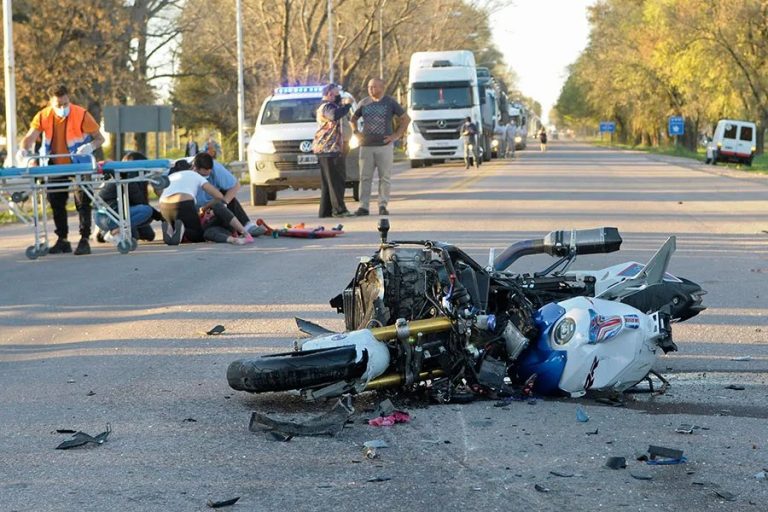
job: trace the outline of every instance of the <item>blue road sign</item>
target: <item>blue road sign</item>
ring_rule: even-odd
[[[615,131],[615,122],[600,122],[599,125],[599,130],[602,134],[602,132],[614,133]]]
[[[670,136],[677,136],[685,134],[684,125],[684,118],[681,116],[673,116],[669,117],[668,124],[668,132]]]

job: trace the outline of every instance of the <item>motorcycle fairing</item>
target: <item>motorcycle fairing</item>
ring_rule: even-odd
[[[361,391],[367,383],[384,373],[389,365],[390,361],[390,355],[386,344],[376,339],[368,328],[360,330],[318,337],[305,341],[302,346],[302,351],[323,348],[350,346],[354,346],[357,353],[356,364],[366,360],[366,370],[357,381],[356,386]]]
[[[555,303],[550,303],[539,309],[534,316],[534,322],[540,333],[536,343],[531,345],[529,350],[525,351],[517,361],[517,373],[520,380],[525,382],[533,373],[537,375],[533,389],[537,393],[548,395],[560,393],[559,385],[568,357],[565,351],[553,349],[550,342],[552,329],[565,314],[567,310]]]

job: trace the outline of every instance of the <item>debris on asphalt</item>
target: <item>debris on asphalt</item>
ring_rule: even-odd
[[[534,485],[535,490],[539,492],[546,493],[550,492],[550,489],[541,485],[537,484]]]
[[[382,482],[389,481],[392,479],[389,477],[375,477],[367,480],[367,482]]]
[[[407,412],[395,410],[393,413],[387,416],[380,416],[369,420],[368,424],[372,426],[391,426],[397,423],[408,423],[410,420],[410,416]]]
[[[652,480],[653,476],[649,474],[633,471],[629,474],[634,478],[640,480]]]
[[[576,419],[580,422],[587,422],[589,421],[589,417],[586,413],[581,406],[578,406],[576,412]]]
[[[198,421],[194,418],[190,417],[184,419],[183,422],[196,422]]]
[[[325,328],[315,323],[294,316],[298,328],[302,332],[312,337],[329,335],[336,334],[335,332]]]
[[[94,396],[95,394],[95,392],[91,390],[87,393],[86,392],[86,396]]]
[[[764,470],[755,474],[754,477],[756,479],[759,481],[765,481],[767,476],[765,470]]]
[[[594,399],[595,401],[602,404],[607,405],[614,407],[625,407],[626,404],[621,400],[617,398],[599,397]]]
[[[301,423],[297,423],[290,421],[279,421],[257,412],[253,412],[249,425],[249,430],[253,432],[264,432],[275,431],[284,435],[301,436],[313,436],[328,435],[333,436],[340,432],[354,412],[351,396],[347,395],[339,399],[330,411]]]
[[[505,379],[507,376],[507,370],[506,363],[489,356],[487,356],[482,361],[480,369],[478,372],[477,377],[479,383],[495,391],[501,391],[505,386]]]
[[[740,385],[731,384],[727,386],[725,386],[725,389],[736,390],[745,390],[745,387]]]
[[[391,415],[395,410],[394,404],[392,403],[390,399],[385,399],[378,403],[372,414],[367,418],[370,419],[378,417],[387,416]]]
[[[226,328],[222,325],[215,325],[213,328],[206,332],[207,335],[218,335],[224,332]]]
[[[652,445],[649,445],[648,450],[649,458],[652,460],[658,457],[662,458],[671,459],[678,459],[683,457],[683,450]]]
[[[288,442],[295,436],[277,431],[268,431],[266,434],[267,439],[276,441],[281,442]]]
[[[676,433],[687,434],[693,434],[693,430],[697,427],[696,426],[691,424],[680,424],[675,430]]]
[[[370,440],[372,441],[367,441],[363,443],[364,447],[377,449],[378,448],[385,448],[389,447],[388,443],[386,441],[382,440]]]
[[[234,498],[222,501],[214,502],[208,499],[207,506],[211,508],[220,508],[228,506],[233,505],[241,498],[239,497]]]
[[[732,357],[730,360],[732,361],[747,362],[752,360],[752,357],[750,356],[740,356],[736,357]]]
[[[70,429],[58,429],[57,428],[56,433],[63,434],[73,434],[77,432],[77,431]]]
[[[82,446],[89,444],[93,444],[100,445],[104,443],[111,432],[111,426],[108,422],[106,426],[106,431],[99,434],[95,437],[80,431],[74,433],[73,438],[60,443],[56,448],[57,449],[65,450]]]
[[[551,474],[555,476],[566,478],[574,477],[574,473],[570,472],[552,470],[554,471],[550,471],[550,475]]]
[[[598,435],[599,431],[599,429],[595,429],[595,431],[592,431],[586,432],[586,435]]]
[[[378,458],[378,454],[375,448],[370,447],[366,447],[363,452],[365,458],[369,459],[373,459]]]
[[[615,470],[620,469],[626,468],[627,466],[625,457],[609,457],[605,465],[610,468]]]
[[[735,501],[737,496],[734,494],[730,492],[721,490],[717,490],[716,489],[715,494],[720,497],[727,501]]]

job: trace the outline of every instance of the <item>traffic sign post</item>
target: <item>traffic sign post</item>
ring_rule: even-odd
[[[679,136],[685,134],[685,127],[684,118],[681,116],[671,116],[668,120],[668,131],[669,135],[675,137],[675,146],[679,145],[678,144],[678,140]]]
[[[606,132],[609,133],[610,141],[612,145],[612,138],[615,131],[615,122],[608,121],[604,121],[599,123],[599,129],[601,136],[601,142],[602,140],[602,134]]]

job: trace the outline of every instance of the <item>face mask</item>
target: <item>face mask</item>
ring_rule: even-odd
[[[65,106],[67,107],[60,108],[54,107],[54,111],[57,116],[62,118],[66,118],[68,115],[70,111],[70,106]]]
[[[336,104],[340,104],[342,99],[341,95],[336,95],[334,98],[334,103]]]

